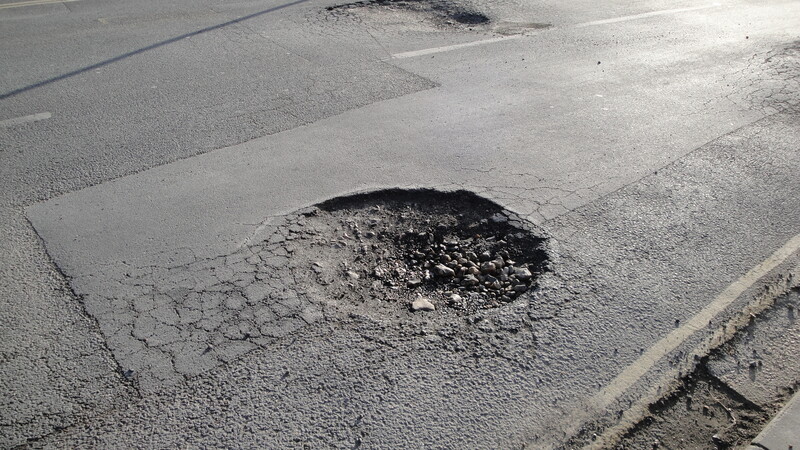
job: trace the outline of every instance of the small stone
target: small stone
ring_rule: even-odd
[[[472,274],[468,274],[463,278],[462,283],[463,285],[468,286],[475,286],[479,284],[479,280]]]
[[[472,266],[467,269],[467,272],[472,275],[476,275],[480,274],[480,269],[474,266]]]
[[[453,304],[457,304],[461,302],[462,301],[462,297],[460,295],[456,294],[451,294],[449,297],[449,302]]]
[[[496,268],[500,269],[504,267],[505,263],[503,259],[498,257],[492,262],[495,264]]]
[[[496,223],[503,223],[508,222],[508,217],[500,213],[497,213],[492,216],[491,215],[491,220]]]
[[[452,258],[448,255],[447,254],[443,254],[440,258],[440,262],[444,264],[451,262]]]
[[[518,279],[522,281],[524,281],[528,280],[532,278],[532,274],[529,269],[525,268],[516,268],[515,270],[515,274]]]
[[[478,256],[473,252],[467,252],[465,255],[466,258],[473,262],[478,261]]]
[[[413,301],[411,305],[412,311],[435,311],[435,305],[431,301],[424,297],[420,297]]]
[[[447,266],[442,264],[437,264],[433,269],[434,272],[437,276],[442,277],[452,277],[455,275],[455,271],[451,268]]]
[[[495,264],[492,262],[487,261],[487,262],[482,263],[481,266],[480,271],[485,274],[487,273],[491,273],[495,272],[496,268]]]
[[[371,231],[368,231],[363,235],[367,238],[371,238],[375,237],[375,233]]]
[[[355,280],[359,279],[360,277],[356,272],[352,271],[346,271],[346,274],[348,278]]]
[[[522,284],[518,284],[513,287],[513,290],[518,293],[524,293],[528,288],[526,285]]]
[[[478,259],[481,261],[488,261],[492,259],[492,256],[490,252],[489,251],[485,251],[480,254]]]
[[[422,280],[418,278],[412,278],[407,281],[407,287],[411,288],[415,288],[421,285],[422,284]]]

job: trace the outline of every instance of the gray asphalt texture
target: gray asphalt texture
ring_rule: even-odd
[[[262,3],[80,2],[0,10],[0,53],[5,64],[0,84],[0,121],[47,111],[51,119],[0,128],[1,288],[0,444],[47,446],[151,446],[509,447],[561,440],[586,400],[647,348],[798,232],[798,35],[798,6],[791,2],[730,2],[720,7],[578,27],[586,22],[687,6],[674,2],[617,3],[598,10],[592,2],[519,4],[509,1],[460,5],[490,16],[492,23],[471,29],[421,17],[411,25],[408,12],[371,10],[332,16],[324,9],[336,2]],[[114,310],[114,297],[144,298],[135,286],[118,284],[143,267],[178,268],[179,276],[196,276],[188,261],[226,255],[273,237],[284,214],[346,192],[392,186],[472,190],[527,218],[553,236],[554,270],[539,291],[449,335],[433,316],[416,339],[395,331],[406,322],[356,315],[315,322],[255,349],[249,347],[212,363],[156,364],[113,337],[120,319],[137,321]],[[390,54],[491,38],[508,29],[530,33],[522,38],[406,59],[392,59]],[[483,335],[497,352],[458,352],[442,342],[463,340],[458,333]],[[672,366],[660,360],[624,401],[636,398]],[[710,331],[702,330],[678,351],[700,342]],[[531,331],[524,343],[512,338],[522,327]]]

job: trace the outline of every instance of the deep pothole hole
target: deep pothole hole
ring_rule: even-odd
[[[444,192],[429,190],[389,190],[338,198],[320,204],[317,219],[325,218],[330,224],[329,231],[342,238],[331,242],[340,260],[338,270],[331,273],[322,269],[323,264],[316,266],[320,283],[327,287],[335,298],[350,297],[358,302],[370,298],[383,302],[394,302],[415,311],[453,310],[460,314],[471,314],[482,309],[496,308],[511,303],[535,289],[539,278],[549,268],[545,237],[531,224],[493,202],[466,191]]]
[[[470,12],[457,12],[450,15],[449,17],[456,22],[466,25],[479,25],[488,23],[490,20],[488,17],[480,13]]]

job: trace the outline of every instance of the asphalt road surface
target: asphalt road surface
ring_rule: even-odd
[[[347,5],[340,1],[2,1],[0,9],[0,446],[153,447],[537,448],[563,445],[589,423],[611,426],[626,410],[676,378],[719,327],[771,285],[791,288],[800,258],[800,2],[792,1],[475,1],[365,2]],[[270,275],[269,282],[254,276],[262,266],[278,274],[301,251],[299,210],[337,196],[386,188],[470,191],[502,205],[547,238],[551,262],[536,291],[470,317],[448,315],[446,308],[414,313],[401,304],[390,315],[370,304],[313,297],[296,278]],[[234,303],[229,290],[211,307],[202,297],[222,285],[247,295],[248,308]]]

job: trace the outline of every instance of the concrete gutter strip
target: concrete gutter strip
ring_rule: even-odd
[[[794,448],[800,448],[800,392],[797,392],[792,398],[778,414],[773,418],[756,438],[752,442],[747,450],[757,450],[766,448],[770,450],[791,450]]]

